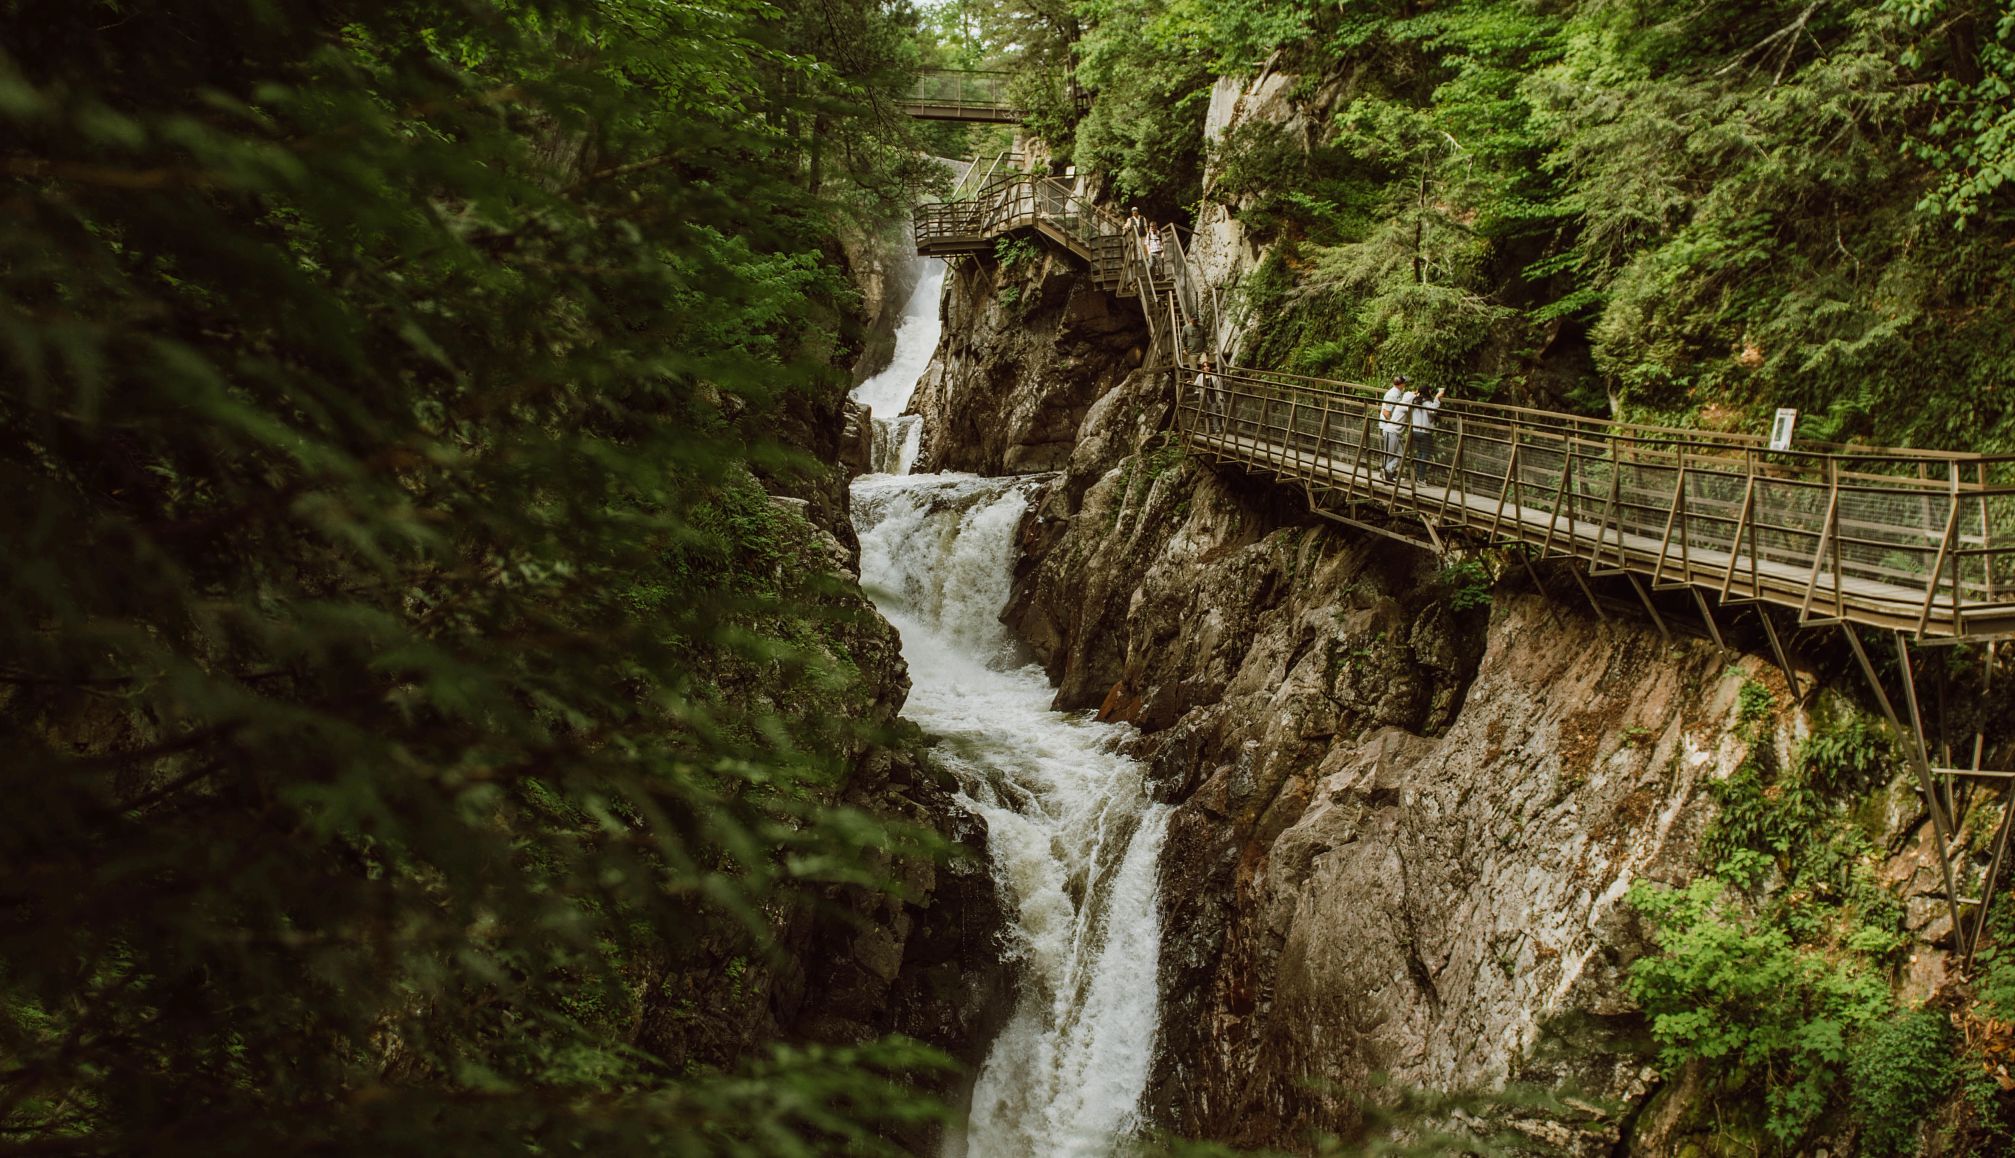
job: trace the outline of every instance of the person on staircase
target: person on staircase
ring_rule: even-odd
[[[1157,282],[1161,281],[1165,276],[1163,265],[1163,241],[1158,228],[1149,223],[1145,236],[1145,247],[1150,278]]]
[[[1179,333],[1179,340],[1184,362],[1188,364],[1196,364],[1205,353],[1207,348],[1205,336],[1202,328],[1194,317],[1189,317],[1184,323]]]
[[[1387,483],[1396,483],[1401,464],[1409,423],[1405,401],[1411,394],[1406,376],[1398,373],[1394,378],[1381,403],[1379,429],[1383,437],[1384,461],[1380,474]]]
[[[1412,392],[1405,400],[1411,422],[1411,454],[1413,477],[1416,483],[1427,481],[1427,465],[1434,458],[1434,423],[1446,389],[1441,387],[1430,397],[1424,390]]]

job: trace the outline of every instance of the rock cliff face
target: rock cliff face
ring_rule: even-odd
[[[1505,594],[1482,634],[1483,654],[1445,731],[1378,722],[1407,711],[1449,670],[1432,667],[1434,641],[1410,640],[1416,681],[1409,687],[1392,653],[1284,666],[1259,656],[1275,676],[1210,722],[1194,751],[1167,744],[1158,763],[1172,785],[1195,784],[1171,829],[1170,890],[1167,1050],[1154,1101],[1163,1114],[1212,1136],[1250,1142],[1294,1140],[1313,1128],[1350,1131],[1375,1074],[1425,1090],[1460,1091],[1528,1081],[1626,1105],[1647,1090],[1634,1007],[1621,995],[1621,967],[1641,949],[1622,895],[1635,878],[1685,876],[1704,819],[1703,786],[1739,760],[1740,746],[1721,747],[1740,682],[1704,647],[1667,655],[1656,634],[1561,615],[1538,596]],[[1590,1115],[1587,1121],[1527,1122],[1528,1131],[1554,1144],[1605,1152],[1620,1134],[1621,1119]],[[1330,707],[1346,682],[1373,711]],[[1276,649],[1283,633],[1268,629],[1258,639]]]
[[[1197,461],[1172,440],[1167,377],[1138,367],[1146,335],[1135,303],[1092,291],[1062,254],[965,266],[951,282],[952,324],[917,402],[929,464],[938,469],[1063,472],[1031,511],[1008,619],[1058,684],[1056,703],[1136,723],[1159,799],[1177,803],[1162,864],[1162,1025],[1146,1112],[1163,1129],[1243,1145],[1303,1148],[1318,1131],[1348,1136],[1388,1086],[1458,1093],[1529,1082],[1578,1097],[1565,1111],[1499,1107],[1485,1117],[1567,1153],[1670,1152],[1684,1116],[1659,1089],[1643,1019],[1623,991],[1624,970],[1648,945],[1622,894],[1636,879],[1687,880],[1715,806],[1708,788],[1744,758],[1735,730],[1738,687],[1753,680],[1790,702],[1780,673],[1756,657],[1731,657],[1703,642],[1668,643],[1649,623],[1613,620],[1489,573],[1482,557],[1459,562],[1310,516],[1298,490]],[[1257,259],[1234,222],[1211,210],[1198,228],[1198,260],[1224,277]],[[1287,115],[1282,78],[1262,79],[1251,93],[1221,92],[1214,116]],[[1794,710],[1762,741],[1788,752],[1808,723]],[[1907,854],[1898,872],[1929,892],[1928,870]],[[1919,897],[1922,935],[1935,940],[1933,908]]]
[[[917,284],[919,266],[905,225],[874,234],[843,232],[839,243],[853,282],[861,296],[861,308],[857,318],[859,351],[850,370],[853,383],[858,384],[887,367],[894,351],[894,336],[905,304]]]
[[[959,470],[985,474],[1032,473],[1058,469],[1069,460],[1091,401],[1110,392],[1129,366],[1139,364],[1144,344],[1138,307],[1089,288],[1069,258],[1040,249],[1021,250],[1002,278],[974,276],[975,266],[965,266],[947,283],[945,343],[918,385],[910,407],[928,416],[917,471]],[[998,400],[998,405],[977,408],[969,403],[977,397]]]
[[[1058,703],[1137,723],[1159,797],[1178,803],[1163,861],[1163,1022],[1148,1110],[1159,1125],[1242,1145],[1296,1146],[1314,1130],[1351,1131],[1375,1075],[1435,1091],[1490,1088],[1512,1079],[1575,1087],[1593,1099],[1630,1103],[1648,1089],[1637,1019],[1619,990],[1620,969],[1641,947],[1620,896],[1640,876],[1680,875],[1706,816],[1701,787],[1740,758],[1720,745],[1741,679],[1704,645],[1669,651],[1651,628],[1603,622],[1537,595],[1501,589],[1487,608],[1473,572],[1448,573],[1427,553],[1311,520],[1295,492],[1205,467],[1165,441],[1166,388],[1155,375],[1134,371],[1087,404],[1070,461],[1024,529],[1025,562],[1007,616],[1058,680]],[[1590,1114],[1587,1121],[1528,1123],[1543,1138],[1604,1148],[1622,1133],[1621,1116]],[[938,401],[964,407],[969,428],[999,429],[983,390]],[[972,381],[1018,381],[1011,361],[972,374]],[[1749,678],[1775,679],[1753,660],[1742,663]],[[926,407],[927,429],[956,442]]]

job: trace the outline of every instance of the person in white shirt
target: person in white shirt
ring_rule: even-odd
[[[1442,387],[1430,397],[1423,392],[1414,392],[1403,400],[1409,408],[1411,421],[1411,455],[1415,483],[1426,481],[1426,466],[1433,456],[1436,412],[1440,409],[1445,391]]]
[[[1405,400],[1411,396],[1407,388],[1407,378],[1403,374],[1395,376],[1381,403],[1379,428],[1383,438],[1385,458],[1381,474],[1388,484],[1397,480],[1408,422]]]
[[[1228,405],[1222,380],[1214,371],[1209,356],[1205,355],[1199,359],[1200,368],[1194,383],[1201,396],[1206,433],[1224,433],[1227,427]]]

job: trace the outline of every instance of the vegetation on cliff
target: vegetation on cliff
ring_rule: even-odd
[[[1077,74],[1097,97],[1071,138],[1075,161],[1167,215],[1222,201],[1274,252],[1245,288],[1251,316],[1265,321],[1247,356],[1256,363],[1355,378],[1400,371],[1469,396],[1704,425],[1762,429],[1775,406],[1799,407],[1809,437],[2004,451],[2015,444],[2007,382],[2015,372],[2015,297],[2004,271],[2015,224],[2007,183],[2015,174],[2015,22],[2003,6],[1975,0],[1869,0],[1704,6],[1671,0],[1555,4],[1486,0],[1424,5],[1392,0],[1334,5],[1083,0]],[[1217,75],[1249,76],[1264,63],[1297,79],[1291,95],[1307,124],[1255,121],[1206,143],[1202,119]]]
[[[0,1153],[820,1153],[877,1149],[873,1126],[924,1112],[898,1075],[927,1059],[899,1041],[839,1050],[775,1043],[754,990],[772,934],[798,920],[811,882],[880,883],[866,864],[913,839],[835,802],[870,740],[844,722],[888,717],[894,667],[864,681],[849,649],[888,642],[856,593],[817,576],[844,567],[843,549],[765,491],[797,490],[818,505],[832,484],[804,451],[835,423],[853,307],[832,239],[839,220],[900,205],[926,165],[885,96],[907,86],[917,52],[908,11],[869,2],[679,5],[643,0],[0,1],[0,660],[7,800],[0,827]]]

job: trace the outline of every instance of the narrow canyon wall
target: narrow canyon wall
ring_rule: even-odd
[[[894,352],[895,334],[905,303],[916,286],[921,266],[905,223],[873,231],[846,229],[839,236],[840,248],[861,300],[851,336],[857,338],[859,349],[850,370],[853,384],[858,384],[887,367]]]
[[[1136,722],[1159,796],[1178,803],[1163,864],[1163,1022],[1148,1110],[1160,1126],[1242,1145],[1298,1146],[1315,1130],[1349,1132],[1376,1076],[1431,1090],[1490,1088],[1510,1079],[1570,1085],[1590,1099],[1629,1104],[1648,1090],[1639,1022],[1619,990],[1621,966],[1643,947],[1620,897],[1637,876],[1682,876],[1705,816],[1702,783],[1729,770],[1742,752],[1721,744],[1742,678],[1776,679],[1753,659],[1734,669],[1704,644],[1668,649],[1650,627],[1603,622],[1537,594],[1502,588],[1489,607],[1427,553],[1311,519],[1297,492],[1201,465],[1168,442],[1164,380],[1139,370],[1092,397],[1107,376],[1085,375],[1081,394],[1048,404],[1085,413],[1071,458],[1024,528],[1025,561],[1007,617],[1058,680],[1057,704]],[[1622,1130],[1622,1111],[1528,1126],[1547,1140],[1608,1145]],[[975,391],[957,399],[969,426],[998,427],[988,416],[1029,404]],[[1012,361],[974,372],[974,381],[1019,382]],[[940,399],[924,407],[927,428],[946,438]]]
[[[1145,353],[1137,306],[1090,288],[1072,259],[1043,246],[1019,250],[1000,279],[985,273],[1000,267],[991,261],[962,263],[946,283],[944,341],[913,395],[911,410],[928,416],[917,471],[969,471],[983,474],[1032,473],[1057,469],[1069,460],[1090,401],[1107,393]],[[992,400],[987,406],[972,405],[974,399]]]

